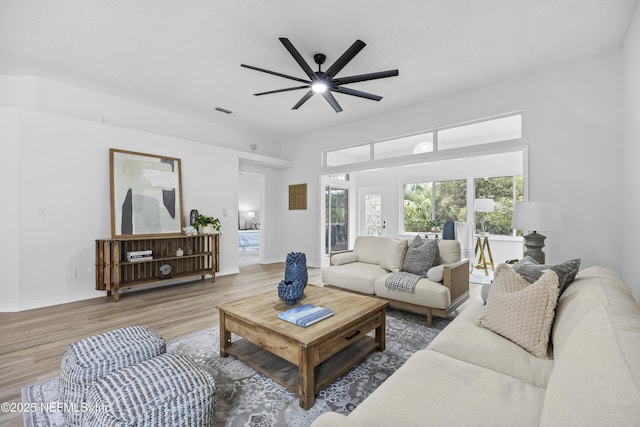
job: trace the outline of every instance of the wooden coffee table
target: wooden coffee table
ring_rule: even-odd
[[[298,304],[312,304],[333,310],[335,315],[305,328],[295,325],[277,318],[278,313],[294,307],[285,305],[278,297],[276,290],[241,300],[218,305],[220,317],[220,356],[225,357],[232,355],[272,379],[299,396],[299,403],[302,408],[309,409],[314,405],[316,394],[376,350],[383,351],[385,347],[385,327],[387,302],[380,299],[312,285],[307,285],[305,294]],[[232,342],[232,333],[242,338]],[[366,335],[375,329],[375,337]]]

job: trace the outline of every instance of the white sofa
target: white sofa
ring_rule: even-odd
[[[413,293],[403,292],[388,288],[384,285],[388,277],[402,269],[404,259],[408,244],[408,240],[369,236],[360,236],[356,238],[353,250],[331,254],[330,266],[322,270],[322,280],[325,285],[350,291],[379,297],[388,300],[392,306],[421,312],[426,315],[428,325],[431,326],[432,316],[446,317],[458,306],[468,298],[469,286],[469,260],[461,258],[460,242],[454,240],[439,240],[438,244],[439,254],[436,263],[437,267],[429,271],[429,275],[433,280],[424,277],[417,284]]]
[[[581,271],[559,299],[550,338],[553,346],[553,358],[547,359],[537,358],[509,340],[474,324],[483,307],[482,301],[470,300],[467,307],[432,342],[427,349],[414,353],[405,364],[347,416],[329,412],[316,419],[313,426],[456,426],[640,426],[640,308],[626,285],[612,272],[601,267],[591,267]]]

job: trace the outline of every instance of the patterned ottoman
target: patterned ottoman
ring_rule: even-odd
[[[95,383],[89,391],[87,402],[88,411],[83,419],[83,426],[191,426],[195,427],[212,426],[214,421],[214,401],[215,383],[210,374],[199,367],[187,356],[175,353],[166,353],[127,368],[113,372]]]
[[[84,339],[69,346],[64,353],[59,381],[59,400],[65,404],[64,418],[69,426],[81,426],[83,413],[86,409],[86,399],[89,388],[96,381],[108,374],[119,369],[135,364],[165,352],[165,343],[161,336],[145,326],[129,326]]]

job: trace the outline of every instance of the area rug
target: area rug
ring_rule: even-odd
[[[322,413],[332,411],[348,414],[407,360],[415,351],[425,348],[438,333],[447,325],[448,321],[437,318],[433,319],[432,327],[428,328],[424,316],[395,310],[388,310],[386,328],[386,348],[384,352],[376,352],[317,394],[315,405],[308,412],[299,407],[298,398],[278,384],[232,357],[219,358],[219,331],[217,327],[201,331],[173,340],[167,344],[167,351],[187,354],[201,366],[212,374],[216,381],[215,404],[216,426],[308,426]],[[41,403],[58,402],[58,378],[31,385],[22,389],[22,402],[39,407],[50,407]],[[25,412],[25,426],[65,426],[61,412]]]

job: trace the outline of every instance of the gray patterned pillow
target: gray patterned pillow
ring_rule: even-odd
[[[439,252],[437,239],[431,239],[423,240],[418,234],[409,245],[403,262],[402,271],[412,273],[426,278],[428,271],[436,262]]]
[[[580,266],[580,259],[573,259],[560,264],[554,265],[538,264],[533,258],[526,256],[521,260],[513,265],[513,270],[523,277],[528,283],[533,283],[539,279],[542,275],[544,270],[550,269],[557,274],[559,283],[559,296],[575,278]]]

